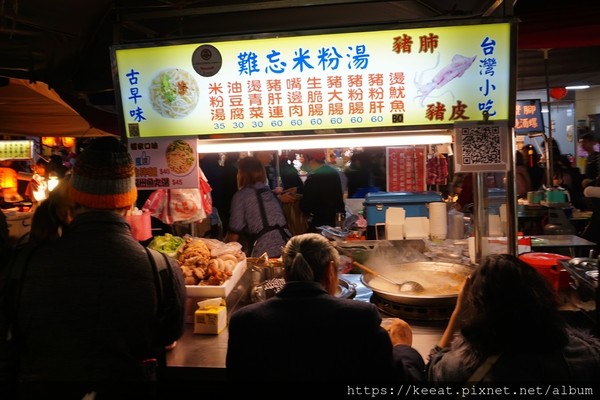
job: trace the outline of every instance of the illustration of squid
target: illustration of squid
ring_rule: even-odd
[[[433,91],[441,88],[455,78],[461,77],[464,73],[473,63],[477,56],[467,57],[457,54],[452,57],[451,63],[443,68],[434,76],[430,82],[423,84],[422,79],[423,75],[426,71],[430,71],[436,68],[439,64],[439,60],[440,54],[438,53],[436,65],[432,68],[422,71],[419,75],[417,80],[417,76],[415,76],[414,82],[417,88],[417,96],[415,96],[415,100],[420,99],[420,105],[423,106],[424,101],[429,97]]]

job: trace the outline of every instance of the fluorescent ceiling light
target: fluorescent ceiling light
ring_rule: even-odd
[[[576,90],[587,89],[591,86],[587,85],[577,85],[573,86],[566,86],[565,88],[568,90]]]
[[[231,152],[269,150],[312,149],[350,147],[379,147],[452,143],[452,134],[447,131],[425,131],[408,133],[404,132],[387,133],[351,134],[296,136],[250,138],[208,139],[199,140],[197,151],[201,153]]]

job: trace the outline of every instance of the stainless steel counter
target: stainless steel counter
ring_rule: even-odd
[[[566,250],[561,253],[572,257],[585,256],[591,248],[595,248],[597,244],[575,235],[537,235],[531,237],[531,247],[533,251],[555,251],[560,253],[561,250]]]
[[[174,382],[191,381],[195,383],[204,382],[208,385],[214,384],[217,391],[221,387],[226,378],[225,373],[225,361],[227,349],[228,329],[217,335],[201,335],[193,333],[193,324],[187,323],[183,336],[179,339],[175,348],[168,353],[165,374],[166,379]],[[407,320],[413,329],[413,346],[423,357],[426,362],[430,350],[437,344],[446,326],[447,321],[433,321]],[[579,300],[575,292],[567,288],[559,297],[560,308],[568,323],[593,328],[593,320],[590,316],[590,312],[595,309],[594,299],[586,303]],[[228,315],[250,302],[250,272],[247,271],[227,299]],[[372,292],[360,282],[360,274],[344,274],[340,277],[355,286],[356,293],[354,297],[355,301],[370,301]],[[195,304],[195,300],[190,300],[190,308]],[[381,312],[382,317],[390,317],[386,313]]]
[[[225,380],[225,361],[227,349],[228,332],[227,328],[218,335],[201,335],[193,333],[193,323],[188,323],[183,335],[178,341],[176,347],[167,353],[167,373],[171,379],[181,379],[218,380]],[[418,350],[426,361],[429,352],[435,345],[441,336],[445,327],[445,321],[428,323],[428,321],[408,321],[413,329],[413,347]],[[248,271],[242,276],[238,285],[227,298],[228,316],[237,309],[249,303],[250,275]],[[354,300],[359,301],[370,301],[372,292],[361,283],[359,274],[344,274],[340,277],[355,285],[356,293]],[[189,306],[193,307],[194,301],[189,301]],[[383,313],[382,317],[389,317]]]

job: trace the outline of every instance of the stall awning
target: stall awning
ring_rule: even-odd
[[[34,136],[79,137],[114,136],[110,133],[93,127],[90,123],[64,101],[60,97],[57,93],[42,82],[30,82],[26,80],[9,78],[7,84],[0,86],[0,135]]]

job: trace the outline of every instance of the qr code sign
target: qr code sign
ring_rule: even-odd
[[[140,135],[139,124],[137,123],[130,123],[128,124],[129,132],[129,136],[132,137],[139,137]]]
[[[461,129],[462,155],[462,163],[465,165],[480,165],[499,164],[503,163],[502,156],[501,129],[496,126],[483,126],[479,127],[471,127]]]

